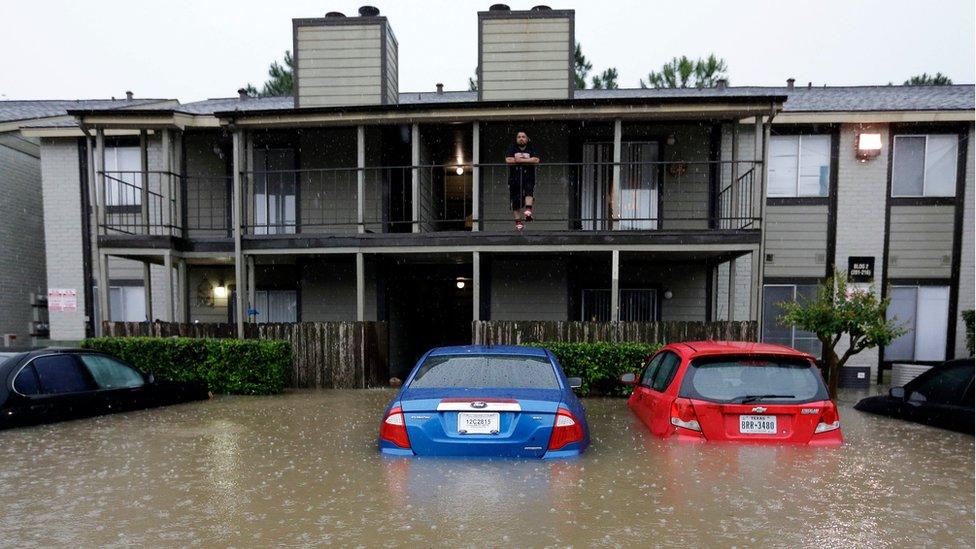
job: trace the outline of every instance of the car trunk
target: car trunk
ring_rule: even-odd
[[[411,390],[408,398],[400,401],[412,451],[418,455],[463,456],[467,455],[536,458],[545,455],[561,396],[559,390],[525,389],[500,390],[496,389],[466,390],[458,397],[458,391],[430,390]]]
[[[704,436],[709,440],[745,441],[754,440],[771,440],[791,442],[808,442],[813,435],[826,402],[816,402],[801,404],[739,403],[718,403],[699,400],[692,400],[693,406]]]

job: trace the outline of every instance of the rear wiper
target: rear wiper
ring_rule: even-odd
[[[749,402],[751,402],[762,399],[778,399],[795,398],[795,395],[766,394],[759,395],[745,395],[738,397],[734,398],[733,401],[738,401],[743,404]]]

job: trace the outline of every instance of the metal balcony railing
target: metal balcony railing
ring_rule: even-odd
[[[182,231],[179,221],[179,212],[177,194],[180,182],[179,175],[171,172],[153,171],[105,171],[97,174],[102,187],[98,192],[98,201],[103,204],[103,212],[98,221],[99,234],[111,235],[181,236]]]

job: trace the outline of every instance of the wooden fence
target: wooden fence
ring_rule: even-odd
[[[382,386],[387,384],[389,367],[388,362],[387,327],[384,322],[302,322],[282,324],[246,324],[245,338],[288,341],[292,347],[292,359],[291,386],[299,388],[358,388]],[[236,327],[232,324],[207,324],[108,322],[103,325],[105,335],[120,337],[142,336],[157,337],[236,338]]]
[[[655,322],[592,322],[570,321],[474,321],[472,339],[475,344],[494,345],[516,345],[526,342],[636,342],[652,344],[700,340],[757,341],[757,322],[751,321],[686,322],[673,321]]]

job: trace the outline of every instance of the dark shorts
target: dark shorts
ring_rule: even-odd
[[[527,180],[529,181],[517,182],[510,181],[509,185],[511,206],[513,211],[522,209],[525,205],[525,197],[530,197],[534,196],[534,180]]]

